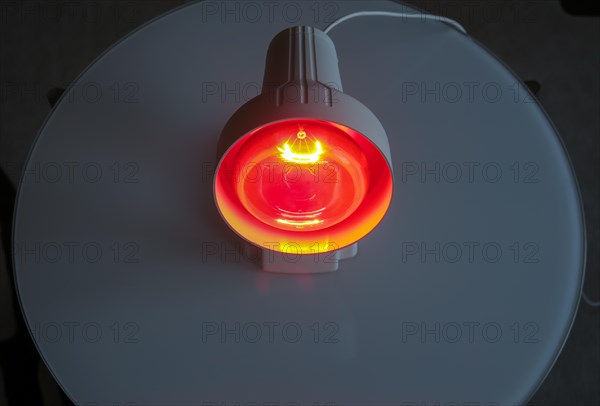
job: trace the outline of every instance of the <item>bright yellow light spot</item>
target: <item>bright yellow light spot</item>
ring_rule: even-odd
[[[281,224],[292,225],[299,227],[307,226],[311,225],[315,225],[319,224],[323,222],[323,220],[316,220],[318,219],[311,220],[297,221],[293,220],[281,219],[277,219],[276,221]]]
[[[280,153],[281,158],[287,161],[302,164],[316,163],[319,160],[324,151],[320,142],[315,139],[314,140],[307,139],[307,133],[302,129],[300,129],[292,141],[289,140],[284,143],[283,147],[276,147]]]

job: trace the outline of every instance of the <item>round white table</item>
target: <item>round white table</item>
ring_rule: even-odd
[[[14,227],[14,265],[21,306],[41,355],[63,389],[77,404],[198,405],[344,405],[523,404],[543,381],[566,340],[578,303],[584,270],[585,240],[581,202],[573,171],[558,134],[539,104],[508,68],[475,41],[441,22],[381,17],[363,17],[346,21],[331,32],[339,57],[344,90],[370,108],[380,119],[390,139],[395,178],[393,203],[381,224],[360,243],[357,257],[342,261],[338,272],[316,275],[287,275],[262,273],[253,251],[238,252],[241,245],[217,214],[211,190],[217,138],[229,115],[259,91],[270,38],[288,26],[304,24],[322,28],[335,19],[358,10],[411,11],[394,2],[204,2],[187,5],[146,24],[105,52],[68,89],[47,119],[32,149],[19,190]]]

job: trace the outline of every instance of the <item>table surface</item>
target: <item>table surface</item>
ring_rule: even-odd
[[[585,253],[583,218],[577,185],[562,143],[543,110],[505,66],[474,41],[440,22],[366,16],[345,22],[332,31],[345,92],[360,100],[379,117],[390,138],[395,180],[393,202],[383,222],[359,244],[359,256],[342,262],[336,274],[294,276],[260,273],[255,259],[234,253],[238,242],[219,218],[212,198],[212,176],[217,138],[228,117],[260,88],[269,39],[289,25],[306,24],[323,28],[331,20],[358,10],[410,11],[395,2],[278,2],[270,8],[261,3],[233,3],[229,10],[220,2],[196,3],[180,8],[142,27],[100,56],[73,84],[49,116],[32,149],[20,187],[14,227],[15,273],[21,305],[41,355],[67,394],[77,403],[165,405],[239,403],[382,405],[443,402],[524,403],[545,377],[564,343],[574,317],[582,283]]]

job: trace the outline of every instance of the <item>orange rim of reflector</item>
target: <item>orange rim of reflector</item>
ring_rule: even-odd
[[[222,216],[231,228],[248,241],[260,247],[286,253],[301,254],[315,254],[339,249],[355,243],[371,231],[385,215],[391,200],[393,187],[391,170],[383,154],[368,138],[349,128],[333,122],[310,119],[295,119],[270,123],[256,129],[242,137],[225,153],[216,170],[214,189],[216,204]]]

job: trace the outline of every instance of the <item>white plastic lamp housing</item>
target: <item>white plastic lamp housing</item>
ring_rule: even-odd
[[[383,218],[391,201],[393,185],[390,149],[385,130],[375,115],[357,100],[343,93],[335,47],[331,38],[321,31],[311,27],[300,26],[287,29],[276,35],[269,46],[261,94],[245,104],[234,113],[223,129],[218,144],[218,163],[215,176],[214,191],[216,205],[225,222],[244,239],[263,249],[262,266],[265,271],[299,273],[327,272],[338,270],[338,260],[356,255],[358,241],[371,231]]]

